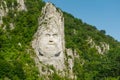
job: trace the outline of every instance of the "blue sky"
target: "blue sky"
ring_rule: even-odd
[[[106,34],[110,35],[117,40],[120,41],[120,0],[43,0],[47,2],[49,1],[53,3],[58,7],[64,11],[69,13],[78,18],[82,20],[82,21],[94,26],[99,30],[105,30],[106,32]]]

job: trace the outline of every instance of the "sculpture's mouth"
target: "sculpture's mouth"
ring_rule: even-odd
[[[55,45],[51,44],[47,46],[46,45],[46,50],[49,51],[56,50],[57,48]]]

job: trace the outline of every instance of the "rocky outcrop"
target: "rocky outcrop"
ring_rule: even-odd
[[[37,57],[36,56],[35,60],[39,68],[40,72],[43,71],[40,69],[42,69],[41,65],[43,64],[44,65],[52,66],[58,71],[63,71],[65,68],[64,60],[65,56],[64,53],[65,47],[64,42],[65,44],[64,39],[64,20],[63,15],[61,11],[57,9],[56,8],[53,4],[49,3],[46,3],[45,7],[43,7],[42,12],[42,16],[38,19],[39,25],[38,29],[37,30],[37,31],[34,36],[34,40],[32,42],[32,47],[33,47]],[[40,61],[41,63],[38,62]]]
[[[93,39],[89,37],[88,40],[86,40],[88,44],[89,44],[91,48],[95,48],[98,52],[99,54],[103,54],[109,51],[110,49],[109,44],[108,44],[104,42],[100,42],[98,46],[95,42],[94,40],[93,42]]]
[[[27,9],[24,3],[24,0],[16,0],[17,2],[17,4],[14,0],[13,3],[11,0],[11,3],[6,3],[8,2],[4,0],[1,0],[0,3],[0,27],[3,23],[4,24],[3,19],[4,16],[8,16],[6,15],[10,12],[8,11],[16,12],[14,10],[18,9],[16,10],[18,11],[27,11]],[[10,21],[9,25],[11,30],[14,29],[14,23],[13,22],[11,23]],[[5,24],[3,28],[4,29],[5,29],[5,25],[6,26]],[[17,14],[14,14],[14,18],[16,15]],[[9,6],[7,5],[9,4]]]
[[[24,3],[24,0],[17,0],[18,6],[18,11],[27,11],[27,9]]]
[[[3,16],[6,16],[9,10],[8,10],[6,1],[2,0],[1,2],[0,9],[0,27],[2,23],[3,25],[3,19],[2,21]]]
[[[78,56],[75,49],[74,51],[71,49],[66,49],[67,60],[68,66],[67,67],[68,71],[68,75],[70,79],[76,80],[75,74],[73,73],[74,61],[75,58],[79,58],[79,54]]]

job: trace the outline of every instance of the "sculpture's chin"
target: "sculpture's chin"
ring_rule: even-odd
[[[53,49],[51,50],[46,50],[44,54],[45,54],[45,56],[53,57],[54,56],[59,52],[57,48],[57,50]]]
[[[49,45],[45,47],[45,51],[53,51],[57,50],[57,47],[54,45]]]

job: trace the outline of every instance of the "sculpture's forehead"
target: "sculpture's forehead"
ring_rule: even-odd
[[[48,26],[58,26],[58,21],[55,20],[57,19],[51,18],[48,22]]]
[[[42,26],[44,30],[42,31],[47,32],[54,32],[58,33],[59,31],[59,25],[56,25],[58,24],[54,22],[56,21],[51,21],[53,22],[49,22],[45,25],[42,25]]]
[[[59,33],[59,30],[55,28],[51,28],[44,30],[43,33]]]

